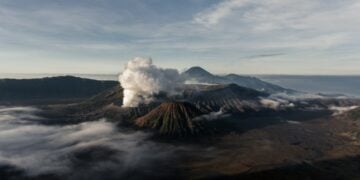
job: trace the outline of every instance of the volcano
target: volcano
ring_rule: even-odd
[[[281,87],[280,86],[263,81],[255,77],[238,75],[236,74],[230,74],[223,76],[211,74],[211,73],[200,67],[192,67],[186,71],[181,74],[182,78],[187,81],[192,82],[206,83],[213,84],[232,84],[232,83],[236,84],[240,86],[249,88],[268,93],[277,93],[296,92],[293,90]]]
[[[141,117],[136,120],[135,123],[138,127],[149,128],[157,130],[161,135],[165,135],[184,136],[201,134],[207,132],[209,129],[205,127],[204,123],[199,121],[193,121],[194,118],[202,115],[203,113],[193,105],[187,102],[165,102],[161,104],[161,105],[154,109],[144,116]]]

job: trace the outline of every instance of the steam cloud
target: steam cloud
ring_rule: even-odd
[[[162,92],[169,94],[175,94],[178,92],[177,89],[180,88],[183,83],[177,70],[173,69],[163,69],[156,66],[152,64],[152,58],[145,58],[137,57],[127,63],[123,72],[119,77],[119,81],[124,89],[123,107],[136,107],[140,104],[144,103],[148,103],[154,100],[154,96]]]
[[[270,99],[262,99],[261,98],[260,103],[266,107],[273,109],[278,109],[280,106],[281,105],[280,102]]]
[[[215,112],[210,112],[209,114],[205,114],[194,118],[193,121],[210,121],[217,120],[223,118],[229,117],[231,115],[229,114],[225,114],[224,110],[223,109],[222,107],[219,111]]]

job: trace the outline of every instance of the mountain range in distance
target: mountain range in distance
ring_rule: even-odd
[[[90,97],[95,95],[105,90],[118,85],[118,81],[113,81],[109,80],[105,81],[100,81],[70,76],[60,76],[58,77],[52,77],[32,79],[0,79],[0,103],[5,104],[12,104],[16,103],[19,104],[27,102],[29,104],[33,103],[36,104],[43,104],[60,101],[65,102],[69,102]],[[249,88],[268,93],[277,93],[281,92],[290,93],[295,91],[287,89],[274,84],[268,83],[259,79],[254,77],[231,74],[223,76],[214,75],[200,67],[192,67],[181,74],[181,78],[183,78],[184,82],[188,84],[236,84],[240,86]]]
[[[124,107],[124,88],[116,81],[97,81],[70,76],[28,80],[1,80],[3,93],[11,93],[15,101],[26,94],[28,101],[52,99],[35,107],[39,108],[26,121],[45,128],[62,127],[66,129],[76,127],[71,137],[85,136],[85,140],[67,144],[71,146],[86,145],[88,141],[111,129],[102,139],[111,146],[95,141],[90,145],[65,155],[71,159],[73,170],[67,174],[50,173],[45,176],[60,179],[68,177],[79,170],[88,170],[86,164],[107,162],[114,163],[115,170],[104,167],[111,178],[113,173],[117,172],[119,163],[116,154],[128,154],[111,148],[115,145],[128,147],[129,141],[125,144],[109,141],[109,136],[120,135],[116,139],[130,138],[130,143],[136,147],[145,143],[156,144],[133,152],[135,157],[128,159],[130,163],[139,161],[146,165],[138,156],[159,145],[169,146],[174,154],[161,160],[164,164],[150,163],[150,167],[157,169],[164,169],[165,174],[160,174],[156,171],[146,171],[136,166],[136,176],[145,179],[160,177],[164,179],[176,178],[177,174],[172,172],[181,172],[182,179],[240,179],[263,179],[262,177],[281,179],[286,175],[291,179],[306,179],[310,177],[320,179],[342,179],[359,176],[357,166],[360,140],[358,136],[360,124],[360,99],[337,95],[308,94],[291,90],[251,77],[232,75],[223,76],[213,75],[198,67],[194,67],[181,74],[185,83],[180,94],[163,93],[155,94],[152,100],[134,107]],[[14,173],[17,167],[0,168],[0,172],[14,179],[28,175]],[[77,131],[85,126],[95,123],[91,130]],[[139,137],[125,133],[145,135],[144,141],[138,141]],[[9,98],[5,101],[10,104],[13,100]],[[122,176],[117,175],[112,179],[117,179]],[[32,117],[41,117],[33,121]],[[44,174],[32,177],[36,179]],[[95,136],[88,136],[90,131]],[[99,127],[99,123],[107,125]]]
[[[188,83],[192,83],[199,84],[197,83],[218,84],[230,84],[232,83],[241,86],[269,93],[290,92],[294,92],[294,90],[287,89],[274,84],[269,83],[261,80],[255,77],[247,76],[243,76],[235,74],[230,74],[222,76],[212,74],[202,68],[197,66],[198,67],[193,67],[189,69],[181,74],[182,78]]]

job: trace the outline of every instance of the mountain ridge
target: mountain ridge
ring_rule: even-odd
[[[217,75],[212,74],[201,67],[199,66],[194,66],[183,72],[181,75],[184,80],[188,82],[193,82],[215,84],[229,84],[233,83],[238,85],[241,86],[269,93],[279,93],[294,92],[294,90],[289,89],[273,84],[263,81],[255,77],[238,75],[233,73],[228,74],[223,76]]]
[[[120,84],[115,81],[101,81],[70,76],[58,76],[56,77],[51,77],[31,79],[0,79],[0,102],[25,101],[39,101],[51,99],[54,100],[76,99],[87,98],[93,96],[99,93]]]

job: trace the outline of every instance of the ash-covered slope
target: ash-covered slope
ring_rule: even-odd
[[[168,110],[164,104],[157,110],[172,112],[168,115],[183,117],[182,113],[185,112],[185,116],[192,118],[202,113],[206,113],[217,112],[221,109],[227,112],[236,112],[234,113],[244,112],[248,110],[255,111],[262,107],[259,101],[259,97],[266,96],[268,94],[251,89],[238,86],[234,84],[222,85],[204,86],[190,85],[186,86],[183,94],[175,97],[168,97],[168,100],[160,99],[149,104],[142,104],[137,107],[122,107],[123,102],[123,88],[119,86],[114,87],[88,99],[76,104],[61,106],[55,106],[48,108],[51,110],[45,115],[53,117],[60,117],[62,114],[67,116],[69,123],[74,123],[92,120],[96,120],[104,117],[114,121],[121,122],[128,124],[132,124],[134,120],[148,113],[165,101],[171,100],[185,101],[190,103],[180,103],[171,105],[170,108],[176,108],[173,112]]]
[[[360,121],[360,107],[357,108],[346,113],[345,116],[346,117],[354,121]]]
[[[288,89],[266,82],[254,77],[246,76],[242,76],[234,74],[230,74],[225,76],[221,76],[215,75],[212,74],[200,67],[192,67],[186,71],[181,74],[182,78],[187,81],[190,82],[208,83],[213,84],[229,84],[233,83],[238,85],[241,86],[269,93],[289,92],[293,92],[293,90]]]
[[[248,88],[239,86],[235,84],[231,84],[227,85],[220,85],[206,86],[199,90],[196,88],[189,88],[184,94],[185,98],[190,102],[196,105],[197,107],[206,112],[211,112],[218,111],[222,109],[228,112],[243,112],[247,109],[257,109],[261,106],[259,103],[259,98],[262,97],[268,96],[268,94],[263,92],[258,91]]]
[[[83,110],[93,111],[97,109],[103,108],[105,106],[113,105],[120,106],[122,105],[123,97],[123,88],[119,85],[116,86],[103,92],[102,92],[86,100],[85,100],[78,104],[79,107],[85,109]]]
[[[50,119],[58,118],[56,119],[62,118],[61,123],[66,124],[70,124],[101,119],[102,118],[106,118],[111,121],[115,121],[121,124],[131,125],[135,119],[139,117],[144,115],[154,108],[160,103],[156,102],[145,105],[141,105],[137,107],[131,108],[126,108],[122,107],[123,103],[123,88],[119,85],[98,94],[79,103],[66,105],[61,105],[49,106],[45,108],[41,115],[47,117]],[[48,123],[56,123],[58,122],[45,122]]]
[[[186,102],[164,102],[158,107],[153,110],[144,116],[139,118],[135,122],[135,124],[140,127],[150,128],[157,130],[160,134],[165,135],[170,135],[183,136],[194,135],[204,133],[208,130],[201,121],[193,121],[193,119],[203,114],[200,110],[190,103]]]

